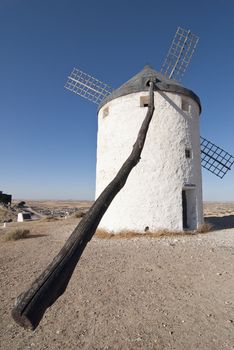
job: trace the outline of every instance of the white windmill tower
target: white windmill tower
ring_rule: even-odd
[[[101,221],[98,227],[116,233],[122,230],[132,230],[142,232],[149,230],[153,231],[162,228],[172,230],[197,229],[203,222],[201,165],[216,175],[222,178],[231,167],[234,160],[232,156],[204,138],[200,139],[199,126],[199,117],[201,110],[200,100],[196,94],[179,83],[190,61],[199,39],[189,31],[178,28],[160,73],[148,66],[116,90],[112,90],[105,84],[75,68],[69,77],[65,87],[99,105],[98,116],[98,131],[96,185],[96,198],[100,194],[117,173],[119,169],[130,152],[141,124],[145,115],[145,109],[148,105],[148,81],[154,81],[154,95],[155,111],[148,133],[140,162],[132,171],[125,186],[113,201]]]
[[[201,165],[216,175],[222,178],[231,167],[234,161],[232,156],[206,139],[202,138],[200,147],[199,125],[200,103],[199,99],[192,91],[185,88],[178,83],[188,64],[198,40],[192,33],[179,27],[160,74],[148,66],[118,89],[113,91],[105,84],[75,68],[69,77],[66,88],[98,104],[99,108],[98,116],[99,122],[98,136],[96,196],[103,192],[94,203],[87,214],[79,223],[62,249],[27,291],[19,296],[12,312],[13,319],[24,328],[36,329],[45,311],[65,290],[75,267],[81,256],[83,251],[95,232],[97,226],[116,233],[123,229],[134,230],[143,232],[149,230],[153,231],[162,228],[172,230],[195,229],[203,222],[202,203]],[[147,113],[144,112],[148,104]]]

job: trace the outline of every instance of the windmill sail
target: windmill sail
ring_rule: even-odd
[[[234,161],[234,157],[227,152],[225,151],[208,140],[202,137],[201,138],[201,163],[203,167],[217,176],[221,178],[223,178],[229,169],[230,171]]]
[[[106,84],[99,80],[87,74],[76,68],[75,67],[69,76],[67,81],[65,85],[65,88],[89,100],[94,103],[98,104],[107,96],[112,92],[112,88]]]
[[[192,56],[194,52],[199,39],[198,37],[190,32],[190,30],[186,30],[182,28],[178,27],[174,38],[165,60],[162,66],[161,71],[162,74],[170,79],[175,79],[173,80],[181,81],[182,78],[191,60]]]

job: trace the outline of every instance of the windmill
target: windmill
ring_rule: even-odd
[[[202,211],[202,190],[200,170],[200,165],[222,179],[234,162],[233,156],[207,139],[199,136],[198,125],[198,116],[201,110],[200,100],[196,94],[185,88],[180,83],[187,68],[190,63],[199,39],[190,31],[179,27],[176,33],[160,71],[156,72],[151,67],[147,66],[139,73],[119,88],[114,90],[108,85],[76,68],[71,72],[64,87],[98,105],[99,118],[97,161],[96,194],[96,198],[117,170],[111,159],[117,157],[118,152],[123,152],[123,143],[130,145],[127,140],[130,136],[126,137],[125,141],[121,140],[126,129],[130,135],[131,131],[126,125],[121,129],[117,124],[125,123],[119,114],[125,115],[130,124],[137,130],[137,126],[132,121],[136,114],[142,114],[139,107],[147,105],[147,97],[144,97],[144,93],[147,89],[145,82],[153,77],[158,95],[163,94],[163,101],[156,108],[155,114],[160,109],[168,98],[167,93],[180,96],[180,101],[167,101],[168,109],[174,104],[174,112],[168,112],[167,119],[175,112],[176,117],[180,112],[183,117],[178,119],[178,123],[183,124],[187,113],[187,119],[195,119],[188,125],[181,126],[190,129],[184,132],[190,134],[184,144],[186,158],[193,158],[189,161],[187,160],[177,165],[186,168],[180,178],[184,177],[181,192],[181,198],[177,199],[177,203],[166,207],[179,219],[176,221],[166,214],[164,220],[158,207],[162,204],[163,198],[168,192],[166,188],[160,199],[158,191],[152,194],[152,184],[145,185],[139,190],[153,202],[153,195],[159,199],[154,204],[145,208],[144,218],[141,223],[136,224],[126,221],[120,224],[119,216],[123,213],[130,216],[136,216],[136,212],[128,212],[128,208],[122,208],[125,201],[127,207],[136,205],[135,211],[144,198],[137,193],[140,181],[140,174],[136,175],[135,184],[130,184],[128,192],[125,188],[119,196],[119,205],[116,198],[101,223],[101,228],[115,232],[125,229],[141,230],[156,229],[154,221],[161,227],[171,229],[195,229],[203,222]],[[151,178],[156,186],[164,187],[164,182],[159,173]],[[139,104],[135,101],[128,105],[129,97],[142,92]],[[186,180],[185,174],[189,166],[195,169]],[[144,220],[148,212],[152,212],[155,220]],[[133,117],[126,116],[127,108],[135,110]],[[120,111],[115,105],[118,99],[124,108]],[[153,153],[161,152],[159,147],[150,147]],[[158,129],[155,133],[153,143],[160,137]],[[118,115],[119,121],[114,125],[115,117],[111,112]],[[200,137],[199,144],[193,139],[196,132],[196,138]],[[115,154],[113,142],[119,147]],[[172,146],[168,143],[168,155]],[[173,186],[178,186],[177,178]],[[126,201],[127,196],[134,199]],[[168,172],[177,171],[176,167]],[[173,202],[173,197],[167,201]],[[198,106],[199,112],[194,111]],[[134,109],[134,102],[138,108]],[[163,224],[170,221],[172,224]],[[174,141],[179,142],[175,136]],[[151,163],[147,163],[148,169]],[[138,172],[144,172],[140,168]],[[192,191],[196,186],[196,192]],[[197,107],[193,106],[194,101]],[[167,126],[172,127],[173,123]],[[164,207],[163,211],[168,210]],[[122,101],[126,98],[125,103]]]
[[[168,219],[169,227],[178,225],[180,229],[195,228],[202,222],[201,165],[221,178],[231,169],[234,159],[231,155],[204,138],[199,138],[198,118],[201,110],[200,101],[198,96],[178,83],[186,70],[199,39],[189,31],[179,28],[178,29],[160,73],[147,66],[139,73],[118,89],[112,90],[108,85],[89,75],[75,68],[70,75],[66,84],[67,89],[99,105],[98,157],[97,170],[97,198],[87,214],[78,224],[62,249],[49,265],[34,282],[30,289],[20,295],[11,314],[17,323],[25,328],[36,329],[47,308],[52,305],[65,290],[73,272],[87,244],[94,234],[99,223],[109,228],[114,221],[114,230],[118,229],[118,223],[127,218],[130,227],[139,226],[141,231],[153,230],[155,218],[163,223]],[[135,135],[139,129],[137,140]],[[199,157],[201,148],[202,159]],[[145,107],[147,107],[147,112],[145,117]],[[151,220],[150,225],[145,224]]]

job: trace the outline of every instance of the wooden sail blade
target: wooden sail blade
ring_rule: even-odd
[[[65,85],[65,88],[85,98],[96,104],[100,104],[101,101],[112,92],[113,89],[109,86],[103,82],[91,76],[76,68],[74,68],[70,75],[69,74],[68,79]]]
[[[234,157],[227,152],[210,141],[202,137],[201,138],[201,163],[203,167],[217,176],[221,178],[223,178],[228,171],[232,169],[231,168],[234,162]]]
[[[180,82],[187,68],[190,63],[199,39],[196,35],[192,34],[190,30],[186,30],[182,28],[178,27],[174,38],[162,66],[161,71],[162,74],[170,79],[174,79]]]

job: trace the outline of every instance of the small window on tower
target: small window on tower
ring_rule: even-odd
[[[189,112],[189,108],[190,106],[187,100],[182,98],[181,107],[183,111]]]
[[[191,158],[191,150],[187,148],[186,150],[185,148],[185,154],[186,158]]]
[[[106,107],[103,111],[103,118],[107,117],[109,114],[109,107]]]
[[[140,107],[148,107],[149,103],[149,96],[141,96],[140,99]]]

